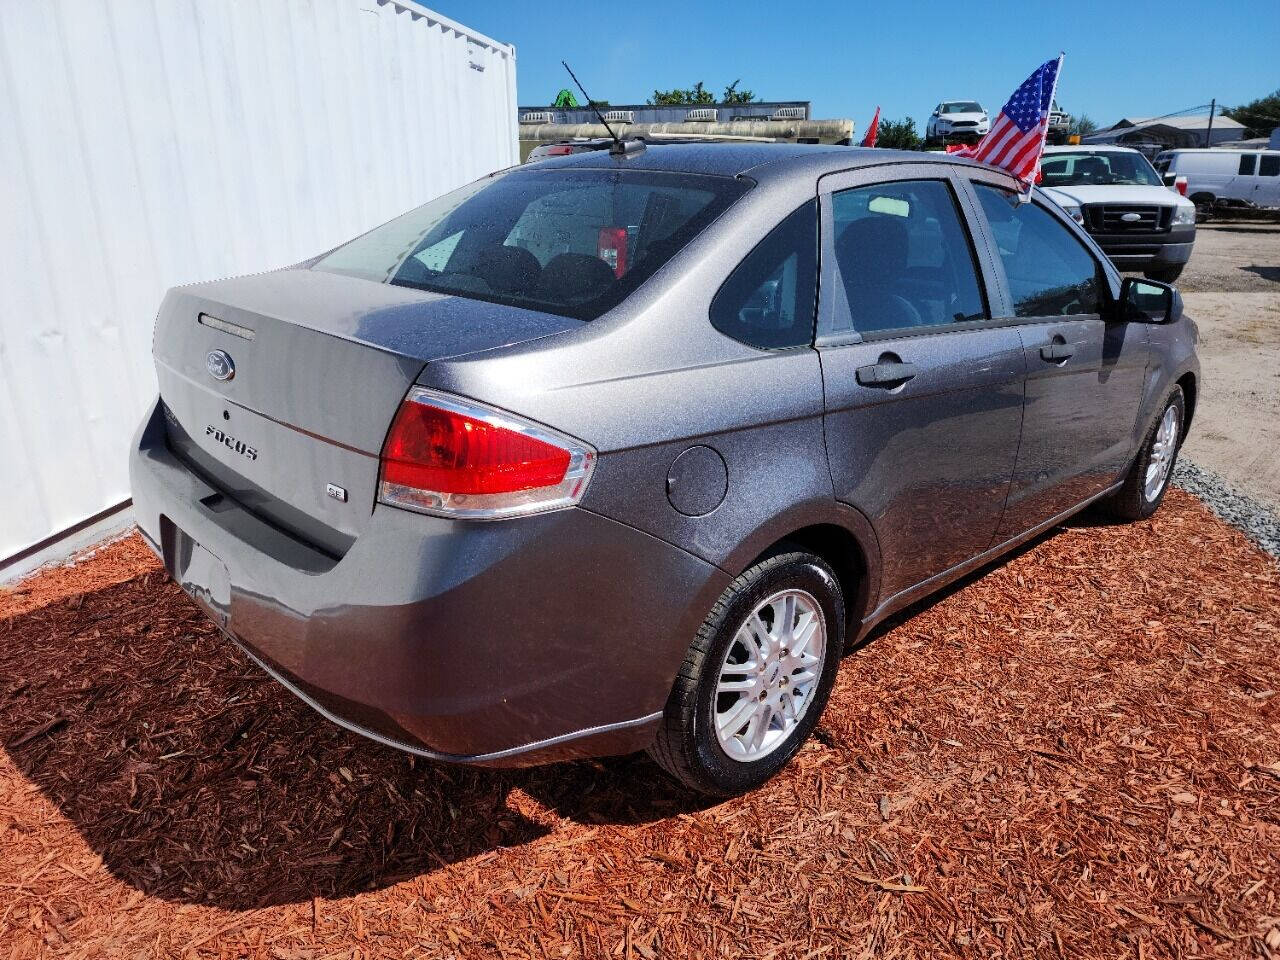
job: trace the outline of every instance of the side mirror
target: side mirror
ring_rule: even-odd
[[[1173,286],[1155,281],[1131,277],[1123,278],[1120,299],[1120,312],[1122,321],[1164,324],[1177,322],[1182,317],[1183,305],[1181,295]]]

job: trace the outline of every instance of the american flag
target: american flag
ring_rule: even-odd
[[[1034,180],[1044,144],[1049,116],[1062,56],[1041,65],[1012,95],[985,136],[973,146],[949,149],[949,153],[1007,170],[1027,186]]]

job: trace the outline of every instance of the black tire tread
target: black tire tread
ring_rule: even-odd
[[[1154,514],[1161,504],[1172,481],[1172,472],[1176,465],[1176,458],[1170,469],[1170,476],[1154,503],[1147,502],[1142,488],[1151,448],[1162,417],[1171,404],[1177,403],[1180,411],[1180,418],[1178,442],[1179,451],[1185,437],[1186,419],[1185,397],[1180,386],[1176,385],[1161,405],[1146,434],[1137,456],[1120,490],[1099,503],[1099,507],[1112,518],[1125,522],[1141,520]]]
[[[826,569],[834,582],[839,582],[825,561],[805,551],[786,549],[760,561],[735,578],[716,601],[697,632],[677,673],[659,729],[647,753],[662,769],[687,788],[704,794],[729,795],[702,776],[690,751],[684,719],[696,705],[699,683],[705,663],[732,606],[739,597],[752,591],[760,580],[774,570],[798,562],[816,562]],[[839,657],[833,639],[833,648],[828,655]]]

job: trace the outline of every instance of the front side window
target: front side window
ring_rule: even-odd
[[[726,335],[753,346],[768,350],[812,343],[816,293],[817,204],[810,201],[792,213],[747,255],[722,286],[712,303],[710,317],[713,326]]]
[[[982,320],[989,316],[980,285],[973,249],[950,186],[940,179],[896,182],[849,189],[832,194],[834,256],[839,280],[848,305],[848,318],[836,314],[833,334],[851,329],[861,334]]]
[[[1021,203],[1010,191],[975,183],[976,191],[996,241],[1014,305],[1014,315],[1018,317],[1040,317],[1093,315],[1102,312],[1105,276],[1099,263],[1062,222],[1036,203]]]
[[[521,169],[473,183],[416,209],[330,252],[312,267],[375,281],[592,320],[622,301],[749,188],[748,181],[725,177],[598,169],[541,170]]]
[[[1280,175],[1280,155],[1269,154],[1261,156],[1259,167],[1259,176],[1276,176]]]
[[[1240,159],[1238,175],[1254,175],[1256,169],[1257,155],[1253,154],[1243,154]]]

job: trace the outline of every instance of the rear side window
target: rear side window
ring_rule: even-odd
[[[774,349],[805,345],[812,342],[816,294],[817,201],[810,201],[792,213],[770,232],[735,269],[719,290],[711,305],[710,320],[716,329],[734,339],[762,349]]]
[[[1269,154],[1271,155],[1262,155],[1260,159],[1259,172],[1259,176],[1276,176],[1280,175],[1280,155]]]
[[[973,249],[949,184],[935,180],[893,182],[849,189],[832,194],[834,254],[839,278],[848,306],[848,321],[837,311],[833,332],[839,333],[844,322],[862,335],[886,330],[934,326],[985,319],[989,316],[979,282]]]
[[[1101,313],[1105,277],[1100,264],[1063,223],[1036,203],[1021,203],[1009,191],[975,183],[976,191],[996,241],[1014,303],[1014,314],[1018,317],[1072,316]]]
[[[1251,154],[1245,154],[1240,157],[1238,175],[1254,175],[1257,161],[1257,155]]]
[[[725,177],[599,169],[538,170],[526,168],[470,184],[377,228],[322,257],[312,268],[362,277],[368,280],[523,307],[591,321],[623,300],[749,188],[749,181]]]

